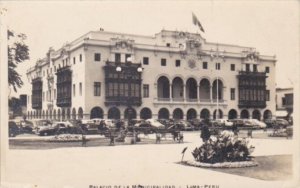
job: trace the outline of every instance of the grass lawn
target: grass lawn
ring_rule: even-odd
[[[211,170],[237,175],[264,180],[288,180],[292,178],[292,155],[273,155],[269,156],[261,156],[255,157],[255,161],[259,164],[255,167],[239,168],[224,169],[220,168],[214,169],[209,169]]]

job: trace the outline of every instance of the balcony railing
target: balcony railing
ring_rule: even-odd
[[[239,71],[239,76],[266,76],[266,72],[260,72],[246,71]]]
[[[172,98],[172,101],[177,102],[183,102],[184,100],[184,98]]]
[[[67,97],[61,98],[63,97],[58,97],[57,100],[57,106],[62,107],[71,107],[71,97]]]
[[[181,104],[204,105],[217,105],[217,101],[215,98],[214,100],[208,99],[195,99],[185,98],[187,99],[181,98],[154,98],[154,103],[159,104]],[[218,101],[219,105],[227,106],[227,101],[223,99],[221,99]]]
[[[241,108],[265,108],[266,106],[266,101],[241,101],[240,99],[238,106]]]
[[[191,98],[187,98],[186,101],[187,102],[198,102],[199,101],[196,97],[196,99]]]

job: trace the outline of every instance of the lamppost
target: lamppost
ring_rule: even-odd
[[[122,72],[124,73],[124,77],[127,81],[128,87],[128,91],[127,108],[127,115],[128,125],[130,125],[131,115],[132,96],[131,91],[132,91],[131,88],[132,76],[137,73],[141,73],[143,70],[144,69],[140,66],[135,70],[131,68],[132,62],[131,58],[128,58],[127,61],[128,61],[125,65],[128,67],[123,69],[122,68],[121,64],[118,64],[116,67],[116,72],[120,73]],[[121,101],[120,90],[119,91],[119,97],[118,101]],[[118,84],[120,84],[119,82]]]
[[[215,65],[217,70],[220,70],[220,66],[221,66],[219,61],[220,59],[224,59],[222,60],[225,61],[225,54],[224,56],[225,50],[223,53],[219,51],[219,48],[217,43],[217,48],[215,52],[212,51],[212,48],[210,53],[211,57],[211,59],[214,63],[214,60],[216,60],[216,63],[219,63]],[[216,98],[217,106],[216,115],[216,119],[217,119],[221,118],[218,116],[220,116],[219,111],[219,77],[217,73],[217,84],[216,88],[217,92]]]

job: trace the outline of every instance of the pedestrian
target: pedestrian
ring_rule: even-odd
[[[252,129],[249,129],[247,134],[249,138],[250,136],[252,139]]]
[[[202,138],[203,142],[207,142],[211,135],[209,129],[207,125],[206,124],[202,126],[200,137]]]
[[[113,146],[114,144],[115,139],[114,141],[114,135],[111,129],[110,131],[110,145]]]
[[[173,137],[174,143],[177,139],[178,141],[178,133],[179,132],[175,131],[173,133]]]
[[[87,141],[86,137],[83,133],[82,135],[82,147],[86,147],[87,145],[86,146]]]
[[[183,144],[183,139],[184,137],[182,132],[179,132],[178,138],[178,142],[181,143],[182,142]]]
[[[161,134],[160,133],[156,133],[156,144],[161,142]]]
[[[238,136],[238,128],[236,123],[234,121],[232,128],[232,130],[235,136]]]

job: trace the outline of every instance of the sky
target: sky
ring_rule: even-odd
[[[261,54],[268,55],[276,55],[277,60],[276,67],[276,79],[277,87],[290,87],[298,81],[299,69],[299,5],[297,0],[282,1],[278,0],[274,1],[244,1],[240,0],[230,1],[216,1],[211,0],[203,1],[94,1],[16,1],[10,2],[5,0],[0,2],[1,6],[7,9],[6,17],[8,28],[18,33],[23,33],[27,35],[26,43],[28,44],[30,51],[30,60],[19,65],[18,70],[22,75],[25,84],[17,93],[11,92],[12,95],[17,95],[24,93],[29,93],[26,72],[28,68],[34,65],[37,59],[45,57],[47,50],[51,47],[58,49],[67,42],[71,42],[89,31],[96,31],[102,28],[107,31],[154,36],[155,33],[159,33],[162,29],[195,32],[201,32],[192,24],[192,11],[196,15],[204,28],[205,32],[200,34],[208,41],[211,42],[231,44],[250,47],[255,47]]]

